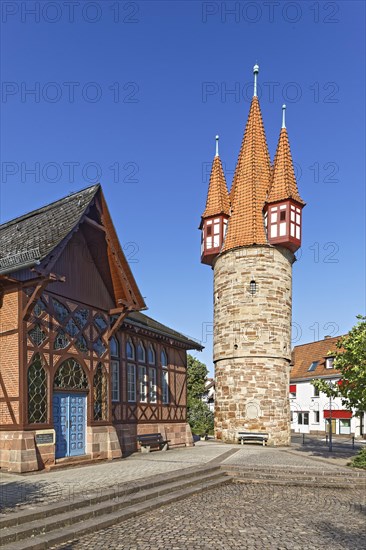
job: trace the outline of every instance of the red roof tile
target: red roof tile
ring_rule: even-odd
[[[257,244],[268,244],[263,221],[263,208],[270,183],[271,169],[270,160],[258,98],[254,96],[252,100],[251,106],[234,176],[230,197],[232,209],[232,213],[228,225],[223,251],[242,246]]]
[[[282,128],[281,130],[273,167],[270,189],[266,202],[270,203],[291,198],[303,205],[305,204],[301,198],[298,191],[293,164],[289,142],[286,128]]]
[[[203,218],[220,214],[224,214],[229,215],[230,211],[230,202],[228,190],[220,157],[217,155],[213,160],[210,178],[209,188],[207,198],[205,211],[202,215]]]

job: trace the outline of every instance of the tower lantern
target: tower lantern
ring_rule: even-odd
[[[299,194],[296,181],[288,137],[285,119],[286,105],[282,105],[282,126],[274,162],[270,188],[264,209],[264,217],[268,240],[270,244],[283,246],[294,252],[301,246],[302,228],[302,209],[305,205]]]
[[[227,222],[230,212],[230,204],[229,195],[218,148],[219,135],[216,135],[216,151],[211,170],[210,181],[205,211],[202,216],[200,227],[201,231],[201,262],[207,264],[212,265],[214,260],[220,252],[223,244],[226,232]]]

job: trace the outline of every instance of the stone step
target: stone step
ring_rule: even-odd
[[[290,469],[286,471],[284,470],[250,469],[239,467],[235,468],[229,467],[221,467],[225,472],[235,480],[240,480],[250,482],[273,484],[279,484],[297,486],[303,485],[308,486],[312,485],[316,487],[331,488],[354,488],[359,489],[364,487],[366,491],[366,477],[348,476],[346,472],[341,475],[334,475],[333,471],[325,474],[314,471],[309,472],[304,470],[296,471]]]
[[[129,495],[155,488],[163,488],[166,484],[188,480],[193,480],[197,477],[201,477],[213,473],[219,473],[220,469],[218,465],[206,465],[203,467],[192,467],[177,471],[174,471],[128,482],[124,482],[121,486],[108,487],[102,491],[91,491],[86,497],[87,489],[83,495],[79,496],[76,495],[72,500],[68,499],[57,502],[47,504],[39,505],[35,508],[27,508],[15,512],[11,512],[3,516],[0,520],[0,530],[27,523],[32,521],[41,520],[61,513],[74,511],[84,507],[115,499],[127,499]]]
[[[53,471],[57,470],[83,466],[103,463],[107,460],[95,459],[91,458],[91,455],[85,455],[77,457],[64,459],[60,459],[56,460],[55,464],[52,464],[45,467],[46,472]]]
[[[247,472],[253,474],[280,475],[293,476],[305,475],[306,476],[318,476],[337,479],[339,478],[357,481],[366,480],[366,472],[361,470],[350,470],[346,469],[340,470],[326,470],[311,468],[302,468],[300,467],[296,468],[292,467],[288,468],[284,467],[250,466],[246,466],[227,464],[222,464],[221,468],[228,473],[243,472]]]
[[[343,490],[348,489],[361,489],[360,485],[351,485],[345,481],[345,483],[337,482],[331,483],[326,480],[313,480],[277,479],[272,479],[244,477],[238,476],[232,478],[234,483],[238,483],[249,484],[279,486],[290,487],[288,486],[294,487],[323,488],[339,489]]]
[[[116,502],[114,510],[113,505],[99,505],[106,512],[93,515],[94,510],[90,510],[90,515],[86,518],[84,509],[81,515],[77,517],[73,514],[75,522],[63,524],[60,518],[57,522],[57,528],[34,536],[28,535],[28,538],[9,542],[2,538],[2,550],[49,550],[57,547],[61,544],[82,536],[113,525],[124,520],[140,515],[148,511],[190,496],[196,493],[216,487],[225,483],[230,483],[230,478],[222,473],[218,472],[207,477],[197,477],[195,483],[191,482],[184,486],[177,486],[164,494],[158,490],[149,494],[145,499],[135,502],[131,500],[122,504],[121,509]],[[38,526],[42,527],[41,519]]]

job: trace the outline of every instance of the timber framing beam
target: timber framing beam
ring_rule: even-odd
[[[49,283],[54,282],[65,282],[65,277],[52,273],[47,275],[49,276],[42,277],[38,282],[33,292],[29,298],[25,307],[22,312],[22,317],[24,321],[28,320],[30,316],[34,306],[36,302],[42,293]],[[33,282],[34,285],[34,279]]]
[[[105,227],[87,216],[84,216],[83,221],[90,225],[91,226],[105,233],[106,231]]]
[[[117,319],[115,321],[109,330],[105,335],[106,342],[107,341],[109,341],[114,335],[121,325],[123,321],[129,312],[131,311],[130,308],[123,308],[120,312]]]

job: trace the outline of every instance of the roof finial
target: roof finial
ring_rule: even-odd
[[[282,106],[282,128],[286,128],[285,118],[286,106],[284,103]]]
[[[255,64],[253,68],[254,80],[254,92],[253,96],[256,97],[257,95],[257,76],[259,72],[259,68],[258,64]]]
[[[219,135],[216,135],[215,140],[216,138],[216,155],[214,156],[218,157],[219,155]]]

